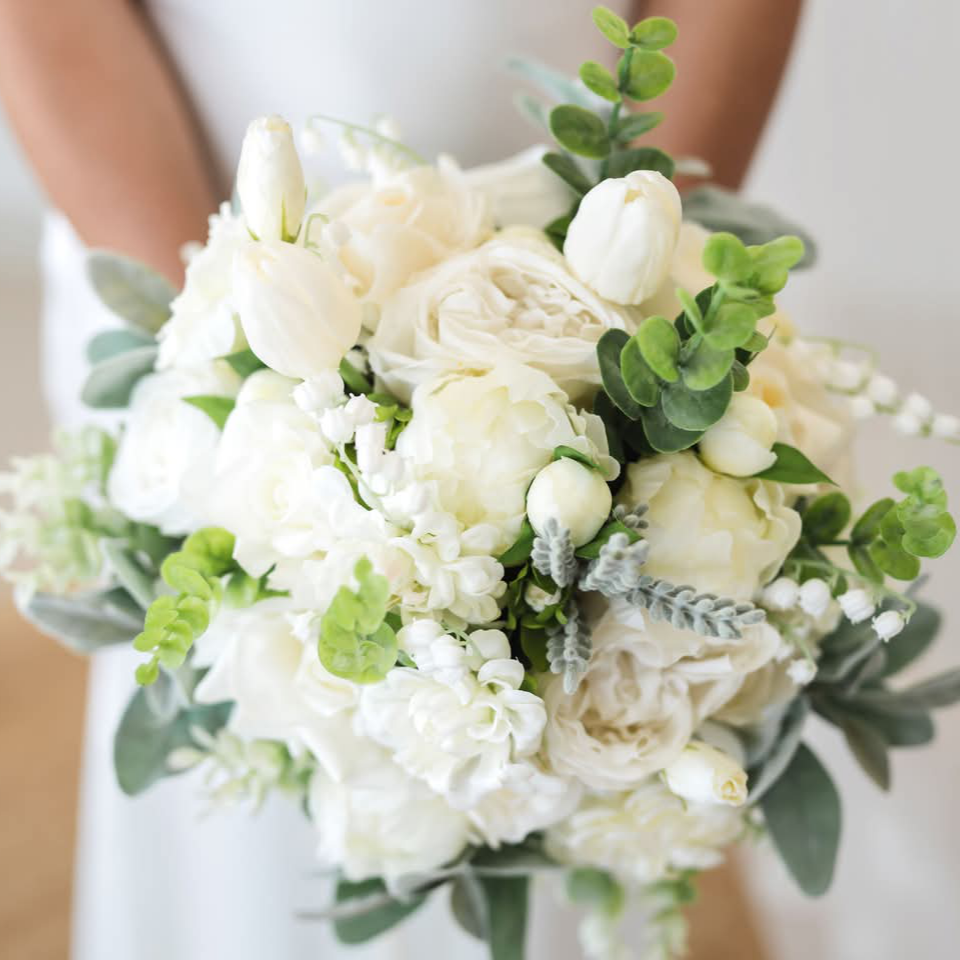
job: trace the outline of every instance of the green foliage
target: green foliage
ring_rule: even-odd
[[[208,395],[196,395],[182,398],[184,402],[193,406],[205,413],[216,426],[221,430],[225,427],[226,421],[236,405],[236,399],[228,396]]]
[[[259,370],[264,369],[266,365],[261,361],[251,349],[247,348],[228,355],[223,358],[238,375],[242,378],[246,378]]]
[[[675,162],[670,156],[660,149],[653,147],[640,147],[619,150],[611,154],[606,166],[606,176],[613,178],[623,177],[636,170],[650,170],[658,172],[670,180],[675,172]]]
[[[680,349],[680,338],[674,326],[661,316],[650,316],[643,321],[634,337],[641,354],[649,367],[657,377],[669,383],[675,383],[679,378],[678,362]]]
[[[559,144],[571,153],[590,158],[602,158],[611,152],[611,143],[605,124],[597,115],[586,109],[572,104],[555,107],[550,113],[550,129]]]
[[[95,409],[116,409],[128,406],[133,389],[142,378],[153,371],[158,353],[157,345],[146,345],[112,354],[99,361],[92,368],[82,388],[81,397],[84,404]]]
[[[529,559],[536,534],[529,521],[525,516],[518,539],[503,553],[496,559],[506,568],[522,566]]]
[[[824,495],[816,499],[805,508],[802,520],[803,535],[813,544],[827,544],[837,539],[850,522],[852,510],[848,497],[839,490]]]
[[[666,92],[672,83],[675,75],[675,67],[673,61],[659,50],[641,49],[633,49],[625,55],[626,69],[621,69],[623,93],[633,100],[642,102],[653,99]]]
[[[674,426],[682,430],[701,433],[718,421],[728,409],[733,392],[733,379],[728,371],[722,380],[708,389],[699,390],[691,389],[686,382],[671,384],[663,389],[661,395],[661,408],[667,420]]]
[[[618,89],[616,80],[607,68],[594,61],[587,61],[581,65],[579,72],[580,77],[586,87],[599,96],[614,103],[620,102],[621,95]]]
[[[42,632],[56,639],[75,652],[88,654],[105,646],[129,642],[142,628],[142,612],[127,592],[119,587],[100,592],[61,596],[39,592],[34,594],[23,609],[23,615]]]
[[[570,154],[562,153],[548,153],[543,156],[543,163],[563,180],[581,196],[585,194],[592,188],[593,184]]]
[[[656,16],[645,19],[634,26],[630,34],[630,42],[643,49],[650,50],[660,50],[673,44],[677,38],[677,26],[671,19],[663,17]]]
[[[156,345],[156,340],[152,335],[137,329],[115,329],[102,332],[94,336],[88,344],[86,353],[88,361],[92,367],[101,362],[130,351]]]
[[[377,422],[387,423],[387,433],[385,443],[387,449],[393,450],[400,435],[412,419],[413,413],[411,409],[389,394],[381,393],[369,393],[369,399],[377,405],[375,417]]]
[[[622,49],[629,47],[631,39],[629,26],[621,17],[606,7],[597,5],[592,12],[593,22],[603,35],[613,44]]]
[[[318,651],[321,662],[333,674],[358,683],[374,683],[383,679],[396,662],[398,646],[395,631],[386,621],[389,605],[389,584],[386,578],[376,573],[368,558],[363,557],[356,564],[353,574],[359,585],[355,592],[347,586],[340,587],[321,621]]]
[[[363,374],[345,358],[340,360],[339,369],[339,373],[344,382],[345,386],[349,392],[355,395],[367,395],[373,392],[373,385],[367,377]]]
[[[355,913],[346,911],[334,919],[334,929],[338,940],[343,944],[356,945],[373,939],[395,926],[422,906],[428,898],[425,894],[414,895],[404,900],[389,895],[382,881],[374,878],[358,882],[353,882],[340,878],[336,888],[336,904],[355,908]]]
[[[130,326],[151,335],[156,334],[170,316],[170,304],[177,292],[166,278],[145,265],[130,258],[96,249],[87,256],[87,270],[91,285],[105,306]]]
[[[646,113],[632,113],[624,117],[620,117],[612,125],[611,134],[617,143],[626,144],[653,129],[663,121],[663,114],[659,112],[648,112]],[[656,151],[664,156],[669,156],[660,151]]]
[[[529,892],[529,878],[525,876],[484,877],[479,880],[486,904],[489,927],[489,943],[491,960],[524,960]]]
[[[645,359],[637,337],[631,337],[625,344],[619,354],[619,378],[614,373],[611,382],[615,390],[620,390],[621,382],[634,403],[642,407],[653,407],[659,398],[660,386],[656,375]],[[608,347],[610,360],[613,356],[613,348]],[[627,404],[632,408],[633,404]]]
[[[754,758],[748,777],[749,799],[751,804],[758,804],[763,797],[777,782],[789,766],[800,744],[806,720],[809,714],[809,700],[804,696],[798,696],[791,702],[778,722],[778,729],[769,747],[761,756]]]
[[[566,445],[558,445],[553,451],[551,460],[556,461],[562,459],[571,459],[595,471],[602,473],[600,465],[590,457],[576,449]]]
[[[567,896],[573,903],[597,910],[609,916],[616,916],[624,908],[625,892],[619,882],[608,872],[590,867],[580,867],[572,870],[567,874],[566,885]]]
[[[829,477],[818,468],[800,451],[789,445],[781,443],[774,443],[772,450],[777,458],[773,465],[756,475],[758,478],[784,483],[802,484],[819,483],[833,484]]]

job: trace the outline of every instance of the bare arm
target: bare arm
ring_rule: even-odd
[[[635,3],[634,20],[651,15],[669,16],[679,24],[679,39],[668,52],[678,65],[674,86],[651,107],[665,112],[666,118],[651,140],[676,156],[691,155],[706,159],[713,169],[712,181],[733,188],[739,187],[745,175],[773,103],[788,57],[803,0],[647,0]]]
[[[186,103],[140,9],[130,0],[0,0],[0,92],[12,123],[52,202],[66,213],[86,243],[115,249],[147,262],[178,282],[183,274],[177,251],[184,242],[206,238],[206,217],[217,203],[214,181]]]

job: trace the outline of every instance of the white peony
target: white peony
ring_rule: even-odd
[[[319,207],[319,212],[347,229],[350,235],[339,251],[341,261],[351,277],[358,297],[381,303],[415,274],[457,253],[476,247],[491,234],[491,224],[488,203],[482,193],[469,189],[463,175],[452,161],[441,157],[436,167],[421,166],[370,182],[342,186],[325,197]]]
[[[748,477],[766,470],[776,462],[776,454],[771,451],[778,434],[778,421],[770,407],[756,396],[740,393],[735,393],[725,414],[705,432],[698,445],[701,458],[706,465],[717,472],[736,477]]]
[[[603,180],[583,197],[577,212],[569,226],[564,245],[564,254],[575,274],[602,297],[620,304],[639,304],[657,291],[670,270],[680,230],[682,213],[680,197],[674,184],[656,171],[637,170],[624,177]]]
[[[775,575],[799,538],[801,523],[798,513],[785,504],[785,490],[780,484],[754,479],[744,480],[716,475],[691,452],[653,457],[628,466],[627,481],[617,499],[629,505],[647,504],[649,509],[644,518],[650,523],[645,535],[651,546],[644,572],[681,584],[691,584],[700,592],[710,592],[740,600],[748,600]]]
[[[377,330],[369,345],[372,366],[391,391],[407,400],[417,385],[443,371],[490,368],[505,363],[525,363],[546,373],[576,401],[595,391],[600,382],[595,343],[609,329],[633,330],[635,320],[624,309],[602,300],[571,274],[564,260],[542,233],[522,227],[503,231],[481,248],[447,261],[429,271],[385,303]]]
[[[240,381],[226,363],[214,362],[202,366],[177,368],[145,376],[134,388],[123,432],[108,483],[108,495],[112,504],[131,519],[155,525],[168,535],[186,534],[208,522],[211,500],[217,493],[213,470],[220,433],[219,428],[203,411],[183,401],[185,397],[202,395],[235,396]]]
[[[536,532],[542,536],[549,521],[555,520],[561,528],[569,531],[573,545],[579,547],[592,541],[609,517],[613,497],[604,478],[597,470],[569,458],[562,457],[543,468],[534,479],[527,494],[528,519]]]
[[[672,870],[703,869],[718,865],[722,860],[722,849],[737,839],[743,830],[743,815],[734,808],[713,804],[687,803],[675,795],[658,779],[651,779],[633,791],[605,796],[588,796],[572,815],[546,832],[546,846],[550,855],[563,862],[607,870],[626,880],[644,884],[655,882]]]
[[[742,806],[747,800],[747,776],[741,765],[728,754],[706,743],[693,741],[684,750],[664,771],[666,784],[674,794],[690,802],[724,804],[730,806]]]
[[[453,515],[466,527],[488,523],[499,531],[499,541],[492,545],[495,554],[507,548],[518,536],[526,510],[526,491],[532,479],[550,460],[557,445],[569,445],[598,461],[611,478],[616,476],[617,464],[607,454],[605,433],[598,418],[577,413],[547,374],[532,368],[505,363],[490,371],[452,374],[420,386],[412,399],[414,417],[397,442],[397,451],[412,464],[420,480],[435,489],[440,507]]]

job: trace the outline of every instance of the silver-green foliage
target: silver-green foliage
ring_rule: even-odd
[[[569,586],[575,580],[578,568],[574,545],[571,539],[569,530],[562,528],[556,519],[551,518],[545,523],[543,532],[535,537],[532,548],[531,559],[536,570],[544,576],[549,577],[561,588]]]
[[[571,600],[564,612],[565,622],[554,622],[548,628],[547,657],[552,674],[562,675],[564,690],[568,695],[575,692],[586,669],[592,652],[592,640],[590,628],[584,621],[575,602]]]

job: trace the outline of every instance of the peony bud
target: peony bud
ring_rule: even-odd
[[[801,587],[799,600],[801,608],[804,612],[817,619],[827,611],[831,598],[831,591],[826,582],[821,579],[807,580]]]
[[[737,806],[743,805],[747,798],[747,776],[742,767],[727,754],[702,742],[691,741],[683,751],[664,771],[667,786],[676,795],[689,801]]]
[[[901,613],[894,610],[889,610],[882,613],[873,620],[873,628],[882,641],[886,642],[896,636],[904,629],[905,621]]]
[[[624,178],[604,180],[586,194],[569,226],[563,252],[576,276],[602,297],[620,304],[638,304],[658,291],[670,270],[679,235],[682,214],[680,198],[675,186],[659,173],[652,171],[634,171]]]
[[[289,124],[277,115],[257,119],[249,125],[243,142],[237,176],[237,190],[248,228],[259,240],[294,240],[298,233],[306,202],[306,188],[303,172]]]
[[[856,588],[847,591],[838,598],[844,614],[854,624],[860,623],[871,617],[875,610],[875,604],[869,592],[860,588]]]
[[[780,577],[764,589],[762,598],[765,605],[775,610],[785,611],[793,608],[798,604],[800,589],[799,584],[787,577]]]
[[[307,380],[337,368],[345,353],[355,345],[361,329],[361,306],[335,271],[315,253],[297,246],[275,242],[247,246],[235,259],[233,278],[235,307],[251,349],[270,368],[288,377]]]
[[[737,393],[733,397],[727,410],[721,419],[711,426],[700,440],[699,447],[701,460],[714,471],[737,477],[751,476],[768,468],[777,460],[771,449],[777,437],[778,423],[776,416],[764,401],[752,395]]]
[[[568,529],[575,548],[584,545],[594,538],[609,516],[612,504],[612,496],[609,488],[600,472],[574,460],[564,457],[549,464],[536,475],[527,493],[527,513],[531,524],[536,532],[542,535],[548,520],[555,519],[561,527]]]

